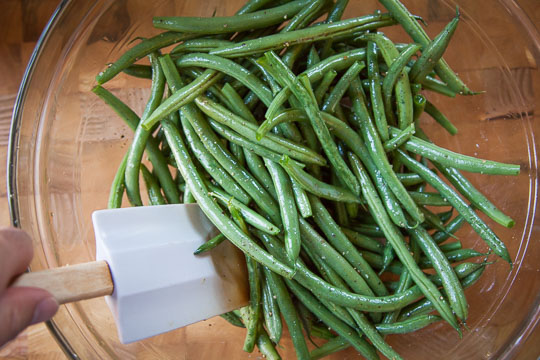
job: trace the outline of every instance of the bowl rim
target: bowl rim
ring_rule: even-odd
[[[45,26],[33,50],[23,75],[14,104],[8,142],[6,171],[7,187],[7,196],[11,225],[20,229],[19,202],[17,188],[18,149],[22,109],[26,99],[29,87],[29,81],[32,77],[37,63],[52,31],[63,15],[64,11],[74,0],[61,0]],[[519,20],[517,26],[527,33],[533,41],[529,43],[529,48],[533,51],[535,59],[540,60],[540,42],[536,40],[540,38],[540,30],[523,9],[518,0],[494,0],[499,2],[508,12]],[[70,359],[81,359],[76,353],[54,321],[50,320],[45,323],[51,334],[66,356]],[[532,334],[540,324],[540,316],[536,316],[535,324],[522,330],[516,339],[524,343]],[[536,310],[536,315],[540,314],[540,303]],[[503,351],[503,357],[509,355],[507,351]]]
[[[9,212],[12,226],[19,228],[20,224],[19,205],[17,187],[17,175],[18,153],[17,149],[19,141],[21,116],[23,105],[25,102],[29,86],[29,80],[32,76],[37,62],[53,28],[60,18],[64,10],[72,0],[61,0],[48,21],[38,40],[32,53],[22,78],[14,104],[13,109],[8,143],[7,158],[7,170],[6,170],[8,202]],[[80,359],[55,323],[50,320],[45,324],[64,353],[70,359]]]

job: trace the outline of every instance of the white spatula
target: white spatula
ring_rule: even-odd
[[[62,304],[70,302],[104,296],[114,316],[121,342],[128,343],[159,334],[245,306],[248,302],[248,288],[243,254],[228,242],[224,242],[215,249],[205,254],[194,256],[193,252],[202,244],[214,235],[217,231],[196,204],[183,205],[170,205],[101,210],[93,213],[93,221],[96,239],[96,261],[37,272],[26,273],[17,278],[12,286],[28,286],[46,289]]]

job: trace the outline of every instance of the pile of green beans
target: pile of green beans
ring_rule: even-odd
[[[134,131],[133,140],[116,173],[110,193],[109,208],[196,202],[221,233],[193,252],[220,251],[222,241],[230,241],[245,253],[251,298],[249,306],[221,315],[227,322],[246,329],[244,351],[251,352],[256,348],[269,359],[279,359],[280,341],[286,324],[298,359],[317,359],[351,346],[367,359],[402,358],[384,340],[385,335],[412,332],[444,320],[460,334],[470,312],[464,290],[479,279],[491,254],[511,263],[511,257],[503,242],[476,212],[480,211],[502,226],[512,227],[515,223],[468,181],[462,171],[504,176],[519,174],[519,166],[461,155],[433,144],[418,122],[424,111],[453,136],[459,131],[428,98],[431,91],[450,97],[473,94],[442,58],[460,21],[460,13],[431,41],[419,21],[399,0],[380,0],[387,11],[341,20],[348,0],[249,0],[235,15],[226,17],[155,17],[154,27],[167,31],[141,40],[99,75],[94,90]],[[149,79],[150,97],[140,117],[103,85],[119,74]],[[466,222],[491,249],[488,254],[465,248],[455,234]],[[381,31],[387,26],[402,26],[414,41],[410,44],[396,44]]]

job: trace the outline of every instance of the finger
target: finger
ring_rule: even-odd
[[[42,289],[26,287],[19,287],[15,288],[10,288],[5,291],[0,298],[0,346],[14,338],[29,325],[50,319],[56,312],[58,308],[58,304],[51,294]]]
[[[0,229],[0,294],[13,278],[13,277],[22,273],[26,270],[32,258],[33,254],[32,242],[29,236],[24,231],[13,228]]]

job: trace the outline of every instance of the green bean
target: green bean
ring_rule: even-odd
[[[347,210],[344,203],[338,202],[336,202],[332,205],[334,205],[334,210],[336,218],[336,222],[341,226],[349,226],[349,219],[348,215]]]
[[[265,7],[268,3],[272,3],[275,1],[269,0],[249,0],[235,13],[238,15],[249,13],[251,13]]]
[[[125,176],[126,192],[131,203],[137,206],[142,206],[142,202],[140,194],[139,183],[139,175],[143,153],[151,132],[143,128],[142,124],[145,120],[159,105],[163,97],[165,86],[165,79],[164,74],[158,60],[158,55],[154,53],[149,55],[152,72],[152,79],[151,94],[140,121],[137,126],[132,144],[129,149]]]
[[[368,41],[366,50],[367,54],[367,61],[369,88],[369,92],[372,106],[372,110],[374,117],[374,121],[380,137],[382,141],[386,141],[389,139],[387,119],[386,119],[384,103],[382,95],[381,81],[379,72],[377,48],[375,42],[371,41]]]
[[[179,194],[168,168],[167,162],[159,149],[158,144],[153,138],[149,138],[147,142],[147,149],[148,155],[153,166],[153,170],[156,174],[163,189],[168,202],[171,203],[179,203]],[[131,129],[135,131],[140,119],[131,109],[111,93],[102,87],[98,85],[91,90],[108,104],[126,123]]]
[[[346,339],[340,336],[337,336],[315,349],[311,351],[310,356],[311,360],[317,360],[325,357],[336,352],[349,348],[351,345]]]
[[[335,170],[337,175],[344,184],[355,194],[359,194],[359,187],[358,182],[339,153],[327,127],[322,117],[308,81],[302,84],[290,71],[273,52],[266,52],[265,57],[269,70],[283,86],[288,86],[301,104],[304,109],[329,161]]]
[[[357,224],[351,227],[353,230],[363,235],[373,237],[378,237],[380,238],[385,236],[385,235],[379,226],[375,224]]]
[[[176,91],[168,98],[159,105],[145,120],[142,124],[143,129],[149,130],[158,122],[172,112],[178,110],[184,105],[189,103],[217,81],[221,76],[216,73],[218,72],[211,70],[206,70],[202,75],[189,84]]]
[[[243,318],[247,331],[246,338],[244,344],[243,350],[251,353],[254,348],[259,327],[262,309],[262,277],[261,270],[258,263],[252,258],[246,255],[246,263],[250,293],[250,302],[247,308],[248,319]],[[233,206],[230,203],[228,206],[233,218],[240,222],[239,227],[243,229],[247,236],[249,236],[249,232],[247,228],[239,211]]]
[[[327,4],[327,0],[313,0],[306,6],[295,15],[280,31],[280,33],[283,33],[296,30],[297,29],[303,28],[315,19],[320,10]]]
[[[189,107],[194,104],[190,104],[183,108],[182,112],[189,121],[206,147],[231,176],[237,179],[238,183],[257,204],[260,208],[268,214],[274,222],[279,222],[279,210],[277,204],[265,189],[256,181],[254,177],[243,168],[239,166],[232,156],[224,148],[206,120],[195,106]]]
[[[309,247],[305,247],[305,252],[314,264],[323,278],[330,283],[344,289],[348,289],[347,285],[335,271],[319,256],[309,249]],[[321,303],[341,320],[348,325],[354,328],[356,326],[355,322],[348,309],[338,305],[324,298],[320,298]]]
[[[264,268],[265,280],[263,283],[262,294],[262,299],[263,313],[267,330],[271,340],[276,344],[280,341],[282,334],[282,326],[281,315],[277,301],[276,291],[274,285],[270,283],[269,275],[266,273],[269,271]]]
[[[265,359],[272,360],[282,360],[275,348],[267,334],[265,330],[261,327],[258,332],[257,340],[257,345],[262,354]]]
[[[405,227],[407,223],[402,210],[396,198],[387,184],[380,171],[372,159],[364,145],[359,135],[344,123],[329,114],[323,113],[322,112],[323,118],[333,133],[335,135],[339,138],[360,158],[365,165],[371,176],[377,184],[377,188],[384,202],[384,204],[393,222],[400,227]]]
[[[438,123],[446,130],[452,135],[453,135],[457,134],[458,130],[457,129],[444,114],[441,113],[431,102],[427,101],[425,105],[425,112],[428,114]]]
[[[384,335],[395,334],[403,334],[413,332],[419,330],[432,324],[433,323],[441,320],[441,317],[433,315],[419,315],[403,321],[390,324],[377,324],[376,328],[380,333]]]
[[[425,207],[421,206],[423,207],[420,207],[425,217],[425,221],[426,227],[429,227],[434,228],[440,231],[444,231],[444,224],[440,218],[434,213]]]
[[[434,310],[434,307],[429,299],[421,299],[421,300],[404,308],[403,311],[398,320],[401,321],[405,320],[411,317],[426,314]],[[476,282],[480,277],[485,269],[485,266],[480,268],[469,275],[462,279],[461,283],[463,288],[467,288]]]
[[[240,187],[236,181],[220,164],[205,147],[196,133],[194,129],[186,117],[187,113],[194,112],[188,109],[193,107],[190,104],[187,108],[183,108],[180,112],[181,116],[181,124],[188,142],[194,154],[201,164],[217,183],[221,185],[226,191],[245,204],[249,203],[251,199],[249,195]],[[169,84],[174,90],[178,90],[183,86],[183,82],[175,68],[170,57],[166,56],[160,59],[164,72]]]
[[[189,187],[186,187],[183,194],[183,204],[191,204],[196,203],[196,200],[193,195]]]
[[[404,69],[397,73],[395,73],[403,63],[399,53],[396,47],[388,38],[381,34],[365,34],[361,38],[370,41],[374,41],[380,49],[386,63],[393,72],[388,74],[385,79],[386,83],[383,80],[383,96],[385,107],[385,114],[392,120],[394,115],[390,98],[394,88],[392,79],[398,79],[395,88],[397,111],[398,112],[399,128],[403,129],[411,123],[413,114],[412,103],[412,99],[408,75]],[[409,55],[410,48],[404,55]],[[395,63],[396,65],[393,69],[392,66]]]
[[[210,195],[216,198],[225,205],[231,204],[240,211],[241,214],[245,221],[256,228],[273,235],[280,233],[280,231],[278,227],[270,222],[253,210],[247,206],[243,204],[226,193],[220,190],[216,187],[212,187]]]
[[[246,163],[249,170],[253,175],[260,183],[269,194],[275,199],[277,199],[277,195],[274,188],[272,180],[265,167],[263,161],[260,157],[248,150],[245,151]]]
[[[150,79],[152,78],[152,70],[150,66],[146,65],[145,65],[134,64],[130,65],[121,71],[131,76],[139,78]]]
[[[448,252],[456,250],[460,250],[462,247],[462,245],[460,241],[454,241],[456,242],[446,243],[448,244],[439,245],[439,249],[443,252]]]
[[[349,0],[337,0],[334,4],[334,5],[329,12],[326,21],[325,19],[325,23],[331,23],[337,21],[341,19]]]
[[[414,64],[409,72],[411,82],[419,82],[428,74],[432,71],[442,57],[442,56],[448,45],[457,27],[460,17],[459,10],[457,10],[457,15],[434,39],[422,50],[422,54]]]
[[[361,131],[371,158],[380,172],[383,178],[397,199],[404,207],[414,220],[420,223],[423,222],[423,215],[407,192],[405,188],[397,178],[391,167],[386,156],[380,139],[365,104],[365,98],[358,79],[351,84],[350,93],[353,103],[353,111],[359,119]]]
[[[345,189],[322,182],[305,172],[297,165],[292,162],[288,157],[284,156],[280,161],[280,163],[291,177],[293,179],[305,190],[318,196],[330,200],[348,202],[360,202],[360,200],[357,196]]]
[[[363,62],[361,63],[355,62],[346,72],[339,80],[330,93],[321,107],[322,111],[332,114],[334,113],[337,105],[347,90],[350,84],[351,80],[359,74],[359,72],[366,66]]]
[[[487,264],[483,263],[469,263],[467,262],[456,265],[453,269],[460,281],[465,278],[469,275]],[[430,280],[437,286],[442,286],[442,281],[439,275],[435,274],[431,274],[433,275],[429,275]],[[397,282],[392,282],[390,283],[386,283],[387,287],[391,290],[397,289]]]
[[[471,172],[479,172],[483,174],[502,175],[515,175],[519,174],[520,165],[507,164],[494,161],[475,158],[465,155],[459,154],[437,146],[429,142],[413,136],[404,144],[404,149],[436,162],[444,166],[454,167],[454,168]],[[390,132],[392,136],[397,136],[399,130],[391,127]]]
[[[425,47],[430,43],[430,39],[411,13],[406,8],[399,0],[379,0],[382,4],[403,27],[415,42]],[[445,82],[454,92],[467,95],[472,95],[473,93],[450,68],[446,62],[441,58],[436,65],[435,69],[441,80]]]
[[[347,260],[360,274],[376,295],[383,296],[389,294],[374,270],[369,265],[350,241],[333,219],[330,214],[318,198],[310,195],[310,201],[314,212],[313,216],[316,223],[326,236],[329,241],[338,252],[342,253]]]
[[[303,218],[307,218],[312,216],[312,209],[306,192],[292,177],[291,179],[292,187],[294,194],[296,202],[297,207],[300,213]]]
[[[446,96],[451,97],[455,97],[457,93],[452,90],[443,82],[435,78],[428,76],[426,76],[426,77],[421,83],[423,87],[427,90],[433,91]]]
[[[266,170],[262,160],[259,156],[250,150],[249,147],[244,147],[244,154],[248,168],[255,177],[275,199],[277,198],[273,184],[270,176]],[[224,94],[234,107],[234,109],[238,115],[251,122],[256,123],[256,119],[255,118],[249,109],[244,103],[242,99],[230,84],[226,83],[222,90]],[[217,129],[216,122],[211,122],[215,129]],[[249,145],[253,145],[255,144],[250,142]]]
[[[450,204],[447,199],[443,198],[440,194],[427,192],[422,192],[410,191],[409,194],[418,205],[439,206],[449,206]]]
[[[321,81],[315,90],[315,97],[317,101],[318,105],[322,103],[323,97],[327,92],[334,79],[337,75],[337,72],[332,69],[327,72],[324,75]]]
[[[421,226],[416,227],[418,228],[408,230],[410,235],[412,236],[427,257],[430,261],[441,280],[442,285],[445,290],[451,307],[457,317],[463,321],[467,320],[468,312],[468,306],[463,289],[456,275],[449,262],[443,253],[432,239],[426,230]]]
[[[445,257],[447,258],[449,262],[453,263],[470,259],[475,257],[479,257],[486,256],[486,254],[477,251],[473,249],[461,249],[457,250],[449,251],[444,253]],[[425,258],[420,261],[419,265],[423,268],[429,268],[433,267],[431,260]]]
[[[353,203],[346,203],[345,206],[347,213],[350,218],[354,219],[358,216],[359,210],[359,204]]]
[[[324,238],[319,235],[311,225],[304,220],[300,218],[300,226],[302,237],[302,244],[307,252],[312,251],[316,254],[338,274],[347,284],[352,290],[361,295],[374,296],[374,293],[366,281],[345,258],[342,254],[328,243]],[[296,267],[299,266],[297,261]]]
[[[253,123],[257,122],[253,114],[245,104],[242,99],[238,93],[229,83],[225,83],[222,88],[222,92],[229,102],[233,108],[229,109],[234,112],[239,116]]]
[[[437,168],[450,182],[455,188],[475,206],[496,222],[508,228],[513,227],[515,223],[513,219],[506,215],[501,211],[479,191],[456,169],[444,167],[437,163],[433,163]]]
[[[246,193],[233,177],[227,172],[205,147],[188,120],[182,111],[181,121],[186,139],[195,156],[215,181],[227,192],[232,195],[238,200],[247,205],[251,200],[250,196]]]
[[[298,359],[309,359],[309,351],[302,332],[301,323],[300,319],[285,285],[282,279],[264,267],[265,274],[270,285],[276,294],[276,299],[279,305],[279,308],[287,324],[294,346]]]
[[[386,357],[390,359],[402,360],[402,357],[386,343],[375,327],[369,322],[364,314],[355,310],[351,310],[351,313],[355,319],[355,321],[360,329],[376,348]]]
[[[264,81],[268,84],[272,92],[272,95],[275,96],[281,91],[281,87],[280,86],[272,76],[267,72],[265,68],[260,65],[255,59],[251,58],[249,58],[249,62],[255,66],[262,74],[262,77]]]
[[[250,151],[259,156],[267,158],[275,162],[279,162],[281,155],[277,152],[273,151],[268,148],[257,143],[251,141],[247,138],[232,130],[226,126],[210,118],[208,121],[213,130],[217,132],[220,136],[228,141],[232,144],[235,144],[246,150]],[[303,166],[305,165],[299,163],[299,166]]]
[[[168,142],[171,146],[179,169],[188,186],[193,192],[193,194],[202,210],[219,230],[235,245],[254,259],[282,276],[289,277],[293,275],[292,269],[274,258],[264,251],[257,245],[235,225],[230,220],[214,202],[208,194],[206,186],[190,158],[182,136],[174,126],[168,120],[164,120],[162,123]]]
[[[234,78],[256,94],[256,96],[268,106],[272,100],[272,92],[258,77],[240,65],[231,60],[222,58],[218,56],[202,53],[194,53],[181,56],[175,61],[178,68],[192,67],[194,66],[217,70]]]
[[[421,176],[443,196],[448,200],[465,219],[496,254],[511,264],[510,256],[506,247],[502,241],[497,236],[478,216],[450,187],[423,165],[412,159],[401,150],[397,150],[400,157],[404,165]]]
[[[402,293],[379,297],[367,296],[356,294],[332,285],[326,282],[312,272],[299,260],[296,264],[296,271],[294,278],[303,286],[310,289],[318,297],[324,298],[332,301],[339,305],[369,312],[386,312],[400,309],[406,305],[409,304],[422,295],[422,292],[418,286],[413,286]],[[271,254],[281,261],[285,261],[283,246],[276,241],[271,235],[255,230],[255,234],[264,242]],[[313,245],[318,245],[318,241],[324,248],[325,240],[318,235],[314,229],[302,219],[300,219],[301,229],[304,227],[306,231],[305,235],[308,242],[313,235]],[[323,255],[328,262],[328,255],[336,251],[331,248],[327,249],[322,248]],[[346,280],[340,272],[349,265],[345,261],[343,266],[337,266],[334,270],[339,273]],[[359,281],[347,282],[350,287],[356,287]],[[353,275],[354,271],[351,266]],[[326,250],[330,250],[329,254]]]
[[[386,105],[386,109],[392,109],[391,101],[393,90],[396,89],[396,100],[399,116],[399,128],[403,129],[411,123],[412,123],[412,108],[410,84],[408,80],[408,75],[404,68],[408,59],[416,53],[420,48],[420,46],[415,44],[411,44],[394,59],[384,79],[382,88],[384,101]]]
[[[320,326],[313,324],[311,324],[310,330],[310,334],[316,337],[327,340],[333,339],[337,336],[329,330],[328,327]]]
[[[196,255],[209,251],[216,247],[220,244],[226,239],[224,235],[220,233],[203,244],[196,249],[193,254]]]
[[[384,142],[383,145],[385,151],[388,152],[392,151],[398,148],[399,147],[414,135],[415,131],[415,123],[410,123],[412,124],[408,125],[405,129],[401,130],[400,134],[396,136],[391,139]]]
[[[127,161],[127,153],[123,158],[118,168],[112,183],[110,190],[107,208],[112,209],[120,208],[122,205],[122,200],[125,188],[125,173]]]
[[[282,89],[274,98],[268,108],[265,114],[267,121],[275,117],[278,112],[282,109],[283,104],[285,104],[289,98],[290,94],[286,89]],[[257,131],[257,140],[260,140],[267,132],[271,130],[270,126],[266,131],[262,132]]]
[[[413,101],[413,121],[418,127],[418,124],[419,118],[424,111],[427,104],[427,100],[423,95],[419,94],[418,94],[414,96]]]
[[[314,66],[308,69],[301,73],[307,75],[311,83],[321,80],[328,71],[333,70],[338,71],[349,68],[354,62],[358,61],[362,61],[366,59],[366,50],[363,48],[359,48],[331,56],[327,58],[322,60]]]
[[[297,121],[302,120],[294,116],[300,111],[292,109],[282,110],[279,114],[275,115],[266,113],[266,119],[259,127],[256,132],[256,139],[260,140],[272,129],[280,124],[281,124],[293,121]],[[278,99],[280,95],[278,94],[275,99]],[[305,114],[300,114],[303,115],[305,118]]]
[[[144,39],[139,43],[125,52],[119,59],[97,75],[96,78],[98,85],[102,85],[138,60],[149,54],[162,48],[176,43],[196,37],[196,35],[171,32],[164,32],[151,38]]]
[[[298,212],[296,206],[291,182],[288,175],[278,164],[267,159],[265,159],[265,164],[272,178],[276,191],[284,229],[284,239],[286,255],[291,263],[295,263],[299,255],[301,243],[298,219]]]
[[[368,251],[361,251],[362,255],[371,266],[375,269],[381,270],[386,267],[391,273],[399,274],[403,272],[403,268],[400,263],[395,261],[388,265],[384,264],[384,255],[376,254],[372,252]],[[386,251],[386,245],[385,248]]]
[[[247,330],[243,348],[244,351],[249,353],[253,352],[254,348],[257,338],[257,333],[258,325],[257,320],[252,312],[250,306],[246,306],[239,309],[243,323],[244,323]]]
[[[410,84],[411,88],[411,93],[413,97],[419,94],[422,89],[422,85],[418,83],[412,83]]]
[[[306,68],[308,68],[312,67],[321,61],[321,60],[317,51],[316,47],[313,45],[311,45],[310,48],[306,62]]]
[[[413,283],[413,279],[410,272],[407,270],[402,270],[399,274],[399,280],[397,283],[397,287],[393,293],[399,293],[404,291],[411,287]],[[385,324],[390,324],[395,323],[402,309],[397,309],[392,312],[386,313],[384,317],[382,322]],[[420,251],[418,243],[412,238],[410,238],[409,242],[414,262],[418,262],[420,258]],[[385,263],[385,259],[383,257],[383,269],[389,268],[392,264]]]
[[[149,202],[150,205],[162,205],[166,204],[166,203],[161,193],[161,189],[157,181],[144,164],[141,164],[141,170],[148,194]]]
[[[238,327],[245,328],[245,327],[240,318],[240,317],[233,312],[231,311],[232,312],[225,313],[220,315],[221,317],[231,324]]]
[[[257,142],[261,145],[279,153],[285,154],[300,161],[322,165],[326,163],[325,159],[314,151],[302,145],[293,142],[289,140],[273,134],[268,134],[258,142],[256,138],[257,125],[243,119],[216,103],[204,96],[201,96],[194,100],[198,108],[211,118],[222,124],[227,126],[239,133],[241,133],[249,140],[253,142]]]
[[[367,359],[377,359],[379,358],[376,352],[369,343],[368,343],[357,334],[355,330],[351,328],[336,317],[321,304],[318,300],[299,284],[294,281],[286,280],[287,285],[295,295],[297,297],[319,318],[326,324],[337,332],[341,336],[351,343],[351,345]]]
[[[184,41],[171,50],[170,54],[176,54],[184,52],[200,52],[209,51],[222,46],[227,46],[233,44],[231,41],[222,39],[208,38],[198,38]]]
[[[310,3],[306,0],[296,0],[284,5],[273,8],[271,10],[263,10],[226,17],[213,17],[209,18],[193,17],[154,17],[153,22],[154,27],[171,31],[195,34],[217,34],[230,33],[263,28],[281,23],[286,19],[293,16]]]
[[[392,262],[395,258],[396,255],[391,243],[386,243],[383,252],[383,260],[382,267],[379,272],[379,274],[381,274],[385,272],[388,267]]]
[[[388,241],[391,243],[398,257],[410,273],[414,281],[422,290],[425,296],[434,302],[437,309],[443,318],[459,332],[460,332],[458,324],[448,305],[438,290],[427,278],[417,265],[412,256],[409,252],[404,242],[401,234],[393,224],[386,213],[382,204],[369,178],[355,154],[349,153],[349,159],[354,165],[354,169],[362,185],[362,193],[367,200],[375,219],[384,232]]]
[[[273,50],[277,50],[298,44],[307,43],[311,43],[315,41],[328,39],[337,36],[345,34],[353,34],[359,32],[392,25],[396,22],[386,14],[380,15],[369,15],[361,17],[334,22],[330,24],[323,24],[316,26],[284,33],[270,35],[256,39],[246,41],[230,46],[222,47],[211,51],[210,54],[218,55],[223,57],[230,58],[242,57],[262,53]]]
[[[367,236],[361,234],[355,231],[342,227],[341,230],[355,246],[378,253],[383,253],[383,245],[378,241]]]
[[[424,182],[424,181],[418,174],[410,173],[396,173],[396,176],[404,186],[411,186],[420,184]]]
[[[305,52],[309,47],[310,44],[304,43],[305,44],[301,44],[295,45],[286,49],[282,57],[282,61],[286,64],[288,68],[292,69],[294,66],[297,60],[302,57]]]

